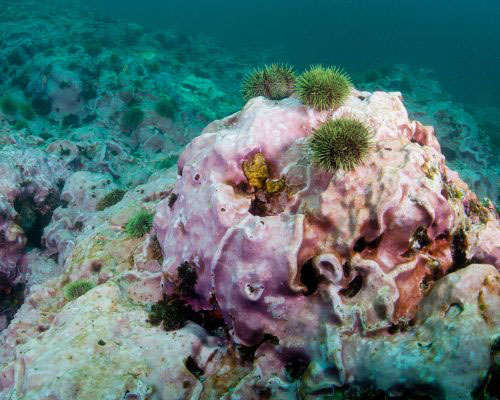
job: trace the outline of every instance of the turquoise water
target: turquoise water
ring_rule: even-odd
[[[225,399],[297,399],[309,389],[313,399],[454,400],[453,393],[473,393],[476,400],[498,399],[500,344],[494,307],[498,304],[499,235],[500,173],[500,1],[488,0],[303,0],[0,0],[0,399],[184,399],[204,386],[202,398],[221,398],[208,390],[228,391]],[[360,91],[400,92],[411,120],[433,126],[447,167],[457,172],[477,197],[444,168],[434,137],[416,128],[413,136],[372,146],[371,124],[346,118],[324,123],[312,108],[332,111],[347,99],[356,111],[380,124],[404,121],[397,134],[406,134],[407,120],[389,113],[401,106],[396,95],[354,92],[342,72],[318,69],[324,78],[333,75],[337,98],[324,100],[325,90],[303,94],[304,71],[317,64],[340,67]],[[256,69],[273,64],[273,75],[258,88],[276,103],[258,98],[238,114],[255,92],[241,90],[246,77],[260,78]],[[339,170],[357,169],[376,147],[376,158],[364,175]],[[359,362],[359,370],[345,381],[347,361]],[[297,342],[317,344],[316,360]],[[247,385],[254,391],[229,396]],[[186,150],[208,124],[209,131]],[[268,141],[267,137],[283,131],[283,138]],[[420,320],[416,313],[424,310],[431,317]],[[237,331],[238,318],[250,328]],[[255,370],[255,357],[265,359]]]
[[[392,0],[315,0],[311,2],[296,0],[256,0],[247,2],[226,0],[188,0],[102,1],[92,0],[86,3],[113,16],[140,23],[153,29],[176,28],[188,34],[202,34],[215,37],[224,45],[237,52],[248,46],[266,47],[285,46],[284,60],[299,66],[306,66],[311,63],[337,63],[354,73],[361,73],[370,68],[383,67],[400,63],[432,69],[446,90],[459,101],[476,104],[500,106],[500,9],[500,1],[480,0],[473,2],[440,0],[404,1]]]

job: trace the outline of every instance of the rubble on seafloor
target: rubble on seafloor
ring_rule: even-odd
[[[174,31],[151,32],[63,2],[1,1],[0,30],[0,265],[0,399],[401,399],[492,399],[498,397],[500,325],[500,239],[498,205],[498,159],[494,153],[495,112],[462,107],[446,96],[431,72],[400,66],[366,72],[340,109],[320,112],[306,107],[294,96],[277,102],[256,97],[241,109],[240,80],[256,63],[272,59],[274,52],[231,54],[207,38],[186,36]],[[373,133],[373,149],[361,165],[350,171],[324,172],[310,161],[306,148],[311,133],[325,121],[347,116],[361,120]],[[40,24],[49,15],[54,24]]]
[[[2,335],[0,395],[30,398],[263,398],[354,398],[357,389],[395,398],[472,398],[472,392],[491,390],[486,383],[498,350],[500,275],[500,236],[498,215],[492,205],[483,206],[458,175],[447,167],[432,128],[410,120],[398,93],[352,91],[345,104],[333,113],[309,110],[293,97],[277,102],[255,97],[238,113],[212,123],[188,145],[176,165],[125,194],[117,203],[97,212],[93,210],[107,181],[100,173],[77,173],[62,189],[65,204],[56,209],[45,236],[59,253],[64,273],[32,287],[29,297]],[[304,160],[304,141],[321,122],[347,114],[363,119],[373,132],[375,148],[363,165],[347,172],[324,172]],[[126,222],[140,208],[155,214],[153,228],[146,236],[134,239],[125,233]],[[88,291],[71,302],[63,296],[66,284],[79,279],[92,282]],[[85,217],[77,235],[56,235],[64,229],[50,229],[65,219],[75,220],[79,214]],[[254,185],[258,181],[281,181],[278,191],[265,184]],[[256,200],[269,203],[255,213]]]

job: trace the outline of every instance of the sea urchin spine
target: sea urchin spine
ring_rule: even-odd
[[[352,85],[349,76],[337,67],[331,67],[313,66],[297,78],[296,91],[299,98],[304,104],[320,111],[324,110],[335,109],[341,106],[344,102],[349,94]]]
[[[258,96],[263,96],[272,100],[280,100],[290,96],[293,92],[296,77],[293,68],[285,64],[274,64],[258,69],[256,69],[245,78],[242,91],[245,101]]]
[[[312,160],[314,164],[327,171],[331,172],[339,170],[349,171],[363,163],[372,148],[372,144],[370,131],[362,122],[350,117],[343,117],[341,118],[327,121],[314,131],[312,136],[309,141],[308,145],[312,155]]]

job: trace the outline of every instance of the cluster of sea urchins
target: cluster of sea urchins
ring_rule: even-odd
[[[296,78],[293,68],[284,64],[274,64],[253,71],[246,77],[243,87],[243,95],[246,100],[259,96],[263,96],[273,100],[279,100],[291,96],[294,91],[303,104],[319,111],[334,110],[340,107],[348,97],[352,86],[349,76],[337,67],[325,67],[318,65],[310,68]],[[371,135],[368,128],[361,122],[351,117],[344,117],[327,121],[314,131],[308,143],[313,163],[319,167],[329,172],[340,170],[348,171],[353,169],[364,161],[372,148]]]

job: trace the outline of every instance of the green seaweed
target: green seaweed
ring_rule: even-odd
[[[127,109],[126,109],[122,117],[121,123],[124,128],[130,131],[136,130],[144,120],[145,116],[144,112],[138,107],[132,107]]]
[[[166,95],[162,96],[160,100],[156,103],[155,108],[156,113],[164,117],[169,118],[173,118],[176,114],[178,111],[178,107],[177,103],[170,97]]]
[[[9,115],[11,116],[16,114],[18,110],[18,106],[16,102],[9,96],[5,96],[1,98],[0,99],[0,109],[4,114]]]

